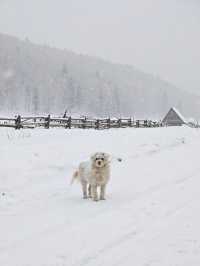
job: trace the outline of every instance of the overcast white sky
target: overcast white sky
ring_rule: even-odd
[[[28,37],[31,41],[58,47],[70,49],[76,52],[103,57],[105,59],[120,63],[131,64],[144,71],[158,75],[163,78],[186,90],[200,92],[200,0],[0,0],[0,32],[18,36],[22,38]]]

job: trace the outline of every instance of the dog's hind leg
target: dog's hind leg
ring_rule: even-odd
[[[98,201],[97,187],[97,185],[93,185],[91,186],[92,194],[92,198],[94,201]]]
[[[88,197],[91,198],[92,198],[91,187],[91,185],[89,183],[88,190]]]
[[[105,200],[105,191],[106,185],[101,185],[100,188],[100,200]]]
[[[82,184],[83,198],[85,199],[89,198],[87,196],[87,182],[83,181],[80,183]]]

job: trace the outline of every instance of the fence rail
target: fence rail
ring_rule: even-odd
[[[132,118],[107,118],[99,119],[84,117],[78,118],[74,118],[70,116],[68,117],[54,117],[49,115],[47,116],[29,116],[31,117],[17,115],[15,118],[8,118],[0,117],[0,127],[9,127],[17,129],[42,127],[47,129],[55,127],[61,127],[70,129],[73,128],[91,129],[89,128],[97,129],[122,128],[131,127],[140,128],[161,127],[162,125],[161,121],[143,120],[135,120]]]

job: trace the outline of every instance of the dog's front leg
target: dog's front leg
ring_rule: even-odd
[[[100,190],[100,200],[105,200],[105,191],[106,185],[101,185]]]
[[[92,192],[92,198],[94,201],[98,201],[97,187],[97,185],[93,185],[91,186]]]
[[[87,182],[82,181],[81,183],[82,183],[83,198],[86,199],[87,199]]]

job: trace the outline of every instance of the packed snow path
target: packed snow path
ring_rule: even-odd
[[[124,129],[103,131],[87,130],[28,130],[18,131],[1,129],[0,134],[1,151],[0,156],[1,163],[0,172],[0,266],[7,266],[153,266],[200,266],[200,134],[199,130],[184,127],[174,128],[140,129]],[[82,199],[80,184],[69,185],[72,174],[79,162],[88,158],[90,154],[97,151],[104,151],[123,158],[123,162],[113,162],[112,167],[112,178],[108,187],[106,201],[94,202]]]

